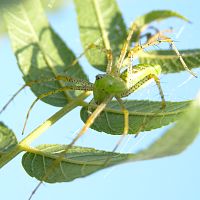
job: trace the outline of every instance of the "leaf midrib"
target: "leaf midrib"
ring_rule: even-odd
[[[144,58],[150,57],[151,58],[158,59],[159,56],[159,59],[172,59],[177,58],[178,60],[178,56],[176,54],[172,55],[165,55],[155,54],[154,52],[146,53],[144,53],[144,52],[140,54],[139,57]],[[184,57],[182,58],[185,58],[193,56],[199,56],[200,54],[199,52],[194,52],[196,53],[184,53],[180,54]]]
[[[101,160],[95,161],[91,161],[87,162],[83,160],[84,161],[80,160],[74,160],[72,156],[72,158],[68,158],[64,157],[62,158],[62,162],[71,163],[73,164],[84,165],[87,163],[87,165],[93,165],[91,166],[97,165],[95,166],[100,166],[104,167],[102,166],[102,162]],[[28,153],[30,154],[34,154],[34,156],[39,156],[46,157],[46,159],[54,159],[54,160],[59,158],[60,155],[54,155],[50,153],[45,152],[41,150],[34,148],[29,148],[29,149]],[[93,156],[97,156],[97,157],[101,155],[99,154],[95,155],[92,155]],[[85,155],[81,156],[81,155],[78,157],[83,157],[84,159]],[[116,157],[120,156],[120,154],[118,155],[116,155]],[[102,151],[103,156],[107,156],[103,154],[103,153]],[[128,154],[123,154],[126,155]],[[104,161],[103,158],[102,160]],[[90,152],[92,153],[94,152]],[[94,153],[95,154],[95,151]],[[75,157],[76,159],[76,156]]]
[[[186,108],[182,109],[180,108],[181,110],[176,111],[162,112],[162,109],[161,111],[149,112],[143,112],[133,111],[129,111],[129,116],[133,115],[133,116],[137,115],[135,116],[156,116],[154,117],[159,116],[167,116],[179,114],[186,111],[188,109]],[[105,108],[103,112],[116,114],[124,115],[124,112],[120,110],[109,108]],[[93,105],[90,105],[90,106],[95,108],[97,106]]]

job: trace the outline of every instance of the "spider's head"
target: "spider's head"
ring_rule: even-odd
[[[102,79],[102,78],[106,76],[106,74],[99,74],[97,75],[96,76],[96,80]]]
[[[123,91],[127,89],[125,83],[121,78],[117,77],[107,74],[100,74],[96,76],[96,80],[94,84],[94,88],[93,91],[95,103],[98,104],[102,103],[107,97],[111,95],[116,96],[120,96],[120,95]]]

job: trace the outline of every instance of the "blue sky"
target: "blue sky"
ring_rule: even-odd
[[[200,167],[199,155],[200,137],[185,151],[179,155],[156,160],[125,164],[105,170],[103,170],[88,177],[76,180],[72,182],[59,184],[43,184],[34,197],[34,200],[48,199],[52,200],[57,198],[78,200],[79,199],[94,199],[98,200],[103,199],[117,199],[161,200],[198,200],[200,197],[199,184],[200,186],[200,175],[199,171]],[[188,24],[179,20],[168,20],[160,25],[166,28],[172,25],[176,28],[172,36],[177,42],[176,44],[179,49],[200,48],[199,32],[200,28],[199,0],[153,0],[149,1],[143,0],[138,1],[134,0],[118,0],[118,2],[127,26],[138,16],[150,11],[158,9],[170,9],[179,12],[191,20],[193,24]],[[21,154],[1,170],[0,175],[0,189],[1,197],[5,199],[18,199],[22,200],[27,199],[33,189],[37,185],[38,181],[28,176],[21,166]],[[22,75],[18,68],[7,37],[4,37],[0,39],[0,62],[2,73],[0,81],[0,107],[5,103],[8,98],[23,84]],[[167,100],[182,100],[193,99],[199,89],[200,79],[187,79],[191,76],[186,72],[182,72],[179,74],[172,74],[161,76],[161,81],[165,95]],[[76,17],[73,6],[71,3],[67,8],[53,14],[48,15],[50,21],[55,29],[78,56],[82,51],[76,21]],[[74,134],[83,124],[79,118],[79,109],[77,109],[63,118],[32,144],[34,145],[45,143],[57,143],[70,142]],[[22,139],[21,132],[25,116],[28,108],[34,99],[34,95],[27,88],[21,95],[17,97],[7,110],[0,116],[0,120],[5,122],[16,134],[19,140]],[[119,138],[110,136],[105,134],[100,134],[90,129],[87,134],[77,142],[80,145],[92,147],[99,149],[111,150],[114,146]],[[41,102],[39,102],[32,112],[26,133],[30,132],[34,128],[59,109]],[[124,149],[133,151],[144,147],[164,132],[169,126],[164,128],[155,130],[150,133],[144,133],[136,139],[130,136]],[[160,99],[155,86],[151,85],[146,88],[132,95],[131,98]],[[90,68],[85,58],[80,61],[85,66],[84,70],[90,73],[90,80],[93,81],[95,76],[98,72]],[[183,31],[178,38],[175,37],[181,29]],[[200,69],[193,70],[200,76]]]

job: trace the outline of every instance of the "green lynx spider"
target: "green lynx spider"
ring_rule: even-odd
[[[2,109],[0,113],[5,110],[9,103],[15,98],[17,94],[27,86],[31,87],[34,84],[38,84],[44,82],[61,80],[67,82],[72,83],[72,85],[63,87],[43,94],[37,97],[30,107],[28,111],[23,130],[22,132],[24,132],[29,115],[33,107],[37,101],[47,96],[67,90],[93,91],[94,99],[95,104],[98,105],[93,113],[92,113],[79,133],[69,145],[68,144],[69,148],[82,136],[93,123],[94,121],[104,109],[110,100],[115,97],[119,104],[124,115],[124,129],[123,133],[122,138],[127,134],[129,129],[128,110],[124,107],[123,102],[121,98],[126,97],[130,94],[134,92],[143,86],[152,79],[156,82],[162,102],[161,106],[164,110],[165,105],[165,101],[163,92],[160,83],[158,76],[161,72],[161,67],[158,65],[151,65],[141,64],[132,66],[132,62],[136,59],[141,51],[150,46],[157,45],[164,42],[170,44],[176,53],[182,64],[185,69],[194,76],[197,77],[187,66],[179,52],[174,44],[173,40],[163,35],[162,32],[159,32],[154,35],[143,45],[137,44],[128,52],[128,50],[133,33],[137,27],[133,24],[130,30],[127,38],[124,44],[119,57],[117,64],[113,66],[113,57],[111,49],[104,49],[98,45],[94,44],[89,45],[86,51],[92,48],[96,48],[100,49],[106,53],[108,62],[106,70],[106,74],[100,74],[96,76],[96,80],[94,84],[89,82],[85,80],[76,79],[68,76],[58,76],[41,80],[35,80],[28,82],[19,89]],[[121,73],[122,68],[128,68]],[[115,151],[120,142],[115,146],[114,151]],[[76,59],[73,64],[79,60]],[[85,51],[84,53],[80,56],[84,55]]]

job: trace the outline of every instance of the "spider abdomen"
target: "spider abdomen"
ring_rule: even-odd
[[[157,82],[158,81],[156,77],[161,73],[161,67],[158,65],[148,65],[141,64],[134,66],[132,69],[132,75],[128,74],[127,70],[126,70],[122,73],[120,77],[127,83],[128,90],[127,90],[122,93],[121,93],[120,97],[125,97],[142,87],[143,87],[150,82],[148,81],[155,78]]]

